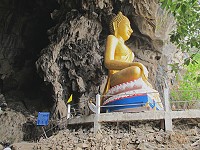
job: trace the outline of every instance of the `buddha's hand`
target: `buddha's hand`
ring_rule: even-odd
[[[140,68],[142,72],[142,73],[147,80],[148,78],[148,71],[146,67],[141,63],[137,62],[132,62],[131,64],[132,66],[136,66]]]

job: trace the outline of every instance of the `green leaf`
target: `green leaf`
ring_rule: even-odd
[[[172,0],[168,0],[167,5],[170,6],[172,5]]]
[[[167,0],[164,0],[162,4],[163,8],[168,8],[167,5]]]
[[[192,0],[191,3],[193,4],[198,3],[198,0]]]
[[[188,66],[190,63],[190,58],[189,60],[188,58],[184,60],[184,64]]]
[[[186,12],[187,6],[184,4],[182,4],[181,7],[181,12],[184,13]]]
[[[191,63],[194,64],[198,64],[198,62],[197,61],[193,59]]]
[[[200,83],[200,77],[199,75],[196,79],[197,83]]]

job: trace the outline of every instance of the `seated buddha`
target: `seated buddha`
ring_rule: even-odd
[[[134,53],[125,45],[125,41],[127,41],[130,37],[133,32],[132,28],[131,28],[129,19],[120,12],[111,20],[110,27],[111,35],[108,35],[106,43],[105,56],[104,61],[105,67],[109,70],[108,77],[105,89],[104,90],[103,105],[105,105],[112,101],[123,100],[123,99],[128,96],[122,96],[123,94],[135,97],[136,95],[149,92],[154,93],[158,92],[152,89],[152,85],[148,82],[148,72],[146,67],[142,64],[138,62],[134,62]],[[159,99],[159,95],[155,94],[154,95],[155,99]],[[134,100],[129,100],[132,101]],[[124,104],[127,102],[123,103]]]

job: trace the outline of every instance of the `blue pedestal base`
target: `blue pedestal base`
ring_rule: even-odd
[[[129,112],[134,111],[132,112],[139,111],[148,110],[152,109],[159,110],[163,110],[163,108],[162,108],[153,100],[146,94],[144,95],[136,96],[132,96],[120,99],[115,100],[107,103],[104,105],[103,106],[103,111],[108,112],[118,111],[127,112],[127,111]]]

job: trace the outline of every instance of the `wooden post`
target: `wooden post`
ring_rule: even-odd
[[[67,106],[67,119],[71,118],[70,117],[71,111],[71,105],[69,103]]]
[[[100,108],[100,94],[97,94],[96,97],[96,112],[94,120],[94,133],[97,133],[98,131],[99,129],[100,131],[101,125],[99,122]]]
[[[164,96],[165,110],[165,131],[172,131],[172,123],[171,110],[169,100],[169,89],[165,88],[164,91]]]

